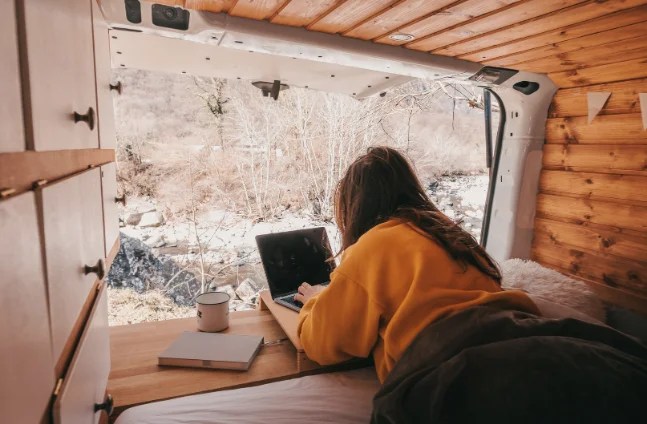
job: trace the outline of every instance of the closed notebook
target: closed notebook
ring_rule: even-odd
[[[192,332],[186,331],[163,352],[158,356],[158,365],[219,369],[240,370],[248,370],[253,360],[256,356],[263,342],[263,337],[242,335],[212,333]]]

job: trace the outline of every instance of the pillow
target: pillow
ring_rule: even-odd
[[[524,290],[534,299],[538,297],[552,303],[565,306],[576,312],[587,315],[601,322],[606,322],[606,312],[602,302],[585,283],[568,277],[556,271],[529,260],[515,259],[510,259],[500,263],[503,277],[502,282],[503,288]],[[550,305],[546,305],[550,311]]]

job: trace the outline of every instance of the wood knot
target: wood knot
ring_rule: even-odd
[[[605,284],[611,287],[618,287],[618,285],[613,278],[607,275],[608,274],[603,274],[603,280]]]
[[[588,178],[584,181],[588,184],[593,184],[593,182],[591,178]]]
[[[617,243],[616,242],[614,239],[610,238],[602,238],[601,241],[601,243],[604,248],[608,248],[613,245]]]

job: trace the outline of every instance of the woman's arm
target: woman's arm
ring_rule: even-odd
[[[300,313],[298,332],[302,344],[308,357],[322,365],[327,365],[341,362],[356,357],[368,357],[377,340],[382,308],[371,301],[363,287],[336,272],[329,287],[310,299],[303,307]]]

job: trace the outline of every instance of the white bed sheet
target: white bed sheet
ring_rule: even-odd
[[[195,395],[147,404],[131,408],[125,411],[118,417],[116,424],[189,424],[232,423],[236,424],[313,423],[366,423],[370,421],[373,398],[380,386],[373,367],[357,370],[309,376],[252,387]]]

